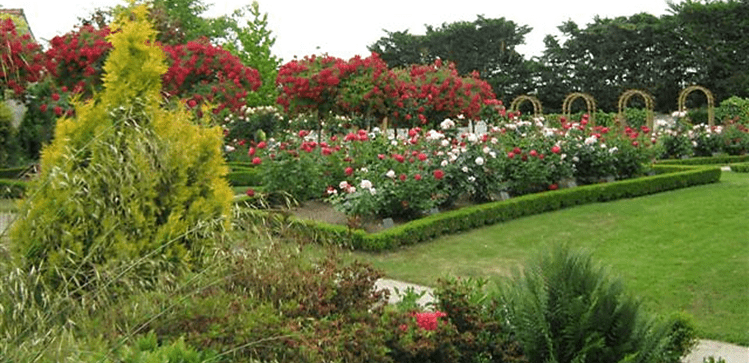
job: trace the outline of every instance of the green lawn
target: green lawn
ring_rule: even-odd
[[[629,288],[641,297],[648,308],[661,313],[684,310],[696,318],[701,337],[731,342],[749,347],[749,185],[749,174],[724,173],[719,183],[626,200],[583,206],[524,218],[386,253],[374,254],[356,252],[355,256],[385,270],[387,277],[427,285],[434,285],[436,280],[444,275],[479,276],[495,279],[505,276],[532,254],[547,245],[561,243],[590,250],[597,260],[610,267],[613,273],[623,277]]]

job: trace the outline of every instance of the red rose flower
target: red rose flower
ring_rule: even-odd
[[[249,197],[253,197],[255,196],[255,192],[253,188],[252,190],[251,188],[246,191],[246,195]]]
[[[192,99],[187,102],[187,103],[190,108],[194,108],[197,104],[195,100]]]
[[[256,157],[252,159],[252,164],[256,165],[260,165],[262,162],[261,158],[257,157]]]
[[[440,180],[445,176],[444,171],[438,169],[433,172],[435,179]]]
[[[352,167],[346,167],[344,171],[347,176],[348,176],[352,175],[354,171]]]
[[[58,93],[53,93],[51,96],[54,101],[59,101],[60,97]]]
[[[422,178],[423,177],[419,174],[416,174],[414,177],[415,180],[420,181]]]
[[[257,144],[257,148],[262,149],[264,149],[267,145],[265,141],[262,141]]]
[[[47,112],[47,108],[48,108],[47,104],[42,104],[40,107],[40,111],[43,113]]]
[[[557,145],[554,145],[551,149],[552,152],[556,154],[560,153],[561,152],[561,148]]]
[[[558,185],[556,184],[552,184],[550,185],[549,186],[549,190],[556,190],[558,189]]]
[[[405,181],[407,177],[406,174],[400,174],[399,178],[401,181]]]

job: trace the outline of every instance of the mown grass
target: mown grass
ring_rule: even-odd
[[[524,218],[385,253],[375,254],[355,252],[354,257],[371,262],[375,266],[384,270],[389,278],[433,286],[439,278],[447,275],[485,277],[491,279],[501,279],[540,249],[553,244],[564,244],[589,250],[598,261],[609,267],[613,273],[622,277],[630,290],[641,298],[648,309],[666,315],[674,311],[684,311],[695,317],[701,337],[749,346],[749,198],[749,179],[746,174],[724,173],[720,183],[701,186],[632,199],[583,206]]]

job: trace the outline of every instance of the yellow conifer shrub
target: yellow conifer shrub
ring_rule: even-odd
[[[58,119],[54,141],[42,151],[41,174],[27,193],[28,197],[11,232],[13,250],[28,268],[39,268],[53,286],[70,289],[109,283],[107,279],[118,279],[126,272],[135,272],[146,282],[165,271],[172,272],[199,267],[202,257],[211,252],[215,240],[229,225],[232,191],[223,177],[228,171],[221,154],[222,136],[220,128],[202,128],[185,109],[169,110],[162,107],[160,76],[166,71],[163,52],[154,44],[155,33],[147,19],[147,8],[140,6],[124,10],[117,16],[109,39],[114,47],[105,65],[104,90],[91,101],[75,104],[75,117]]]

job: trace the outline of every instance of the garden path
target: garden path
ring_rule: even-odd
[[[681,361],[684,363],[703,363],[703,358],[712,357],[716,358],[722,357],[726,363],[749,363],[749,348],[727,343],[704,339],[699,341],[698,346],[688,355]],[[391,293],[389,303],[396,303],[400,298],[396,291],[404,292],[409,288],[413,288],[416,293],[426,292],[423,297],[418,301],[420,305],[425,306],[434,301],[433,290],[432,288],[389,279],[379,279],[376,283],[377,289],[388,289]]]

